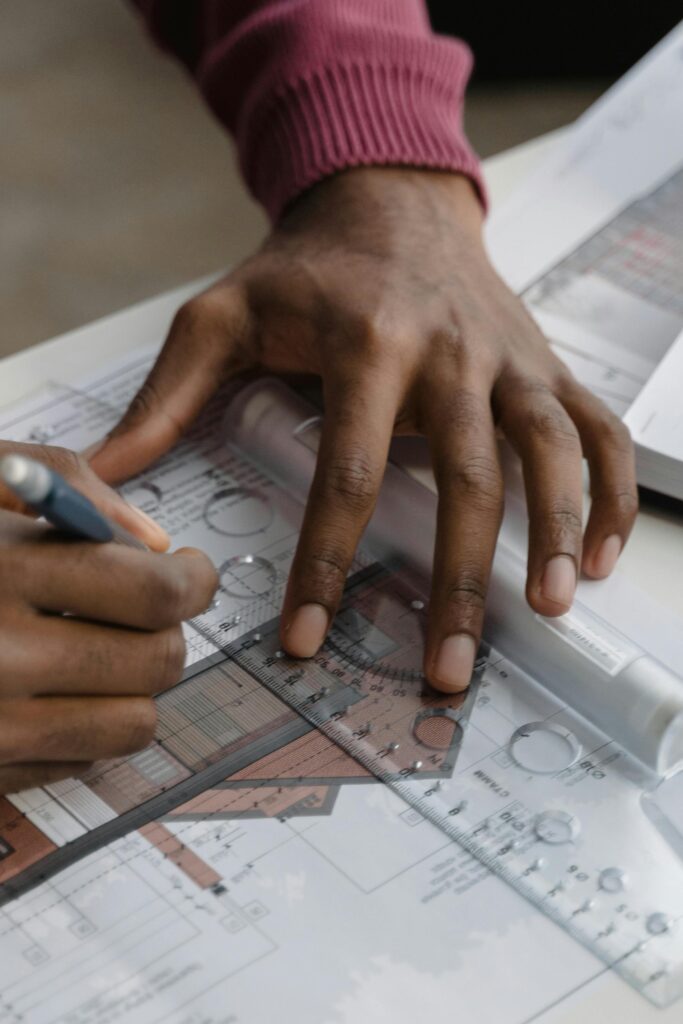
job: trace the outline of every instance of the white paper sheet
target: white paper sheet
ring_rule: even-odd
[[[578,377],[622,417],[683,327],[683,22],[569,129],[556,151],[491,218],[486,230],[490,254],[500,273],[522,297],[558,353]]]
[[[683,408],[681,401],[683,386],[683,334],[681,334],[666,354],[629,410],[625,418],[634,439],[640,446],[660,452],[672,459],[683,462]]]
[[[633,202],[672,177],[683,164],[683,21],[605,94],[571,128],[548,160],[526,179],[513,195],[498,209],[493,211],[487,226],[487,239],[494,263],[513,289],[521,293],[535,280]]]

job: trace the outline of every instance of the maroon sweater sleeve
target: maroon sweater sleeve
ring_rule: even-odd
[[[183,61],[193,75],[212,110],[236,140],[243,177],[252,192],[275,221],[290,201],[316,182],[340,170],[355,166],[386,165],[413,166],[463,172],[471,177],[484,197],[480,168],[462,129],[463,92],[471,69],[471,53],[463,42],[435,36],[430,27],[424,0],[134,0],[157,41]]]

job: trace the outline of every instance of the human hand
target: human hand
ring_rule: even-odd
[[[182,673],[185,651],[180,622],[206,609],[217,586],[216,572],[202,553],[186,548],[171,556],[149,553],[115,544],[95,544],[66,539],[56,531],[25,516],[3,511],[0,519],[0,793],[12,792],[80,773],[95,759],[126,755],[145,746],[153,736],[156,720],[152,695],[176,683]],[[121,508],[124,504],[98,480],[88,495],[129,529],[136,529],[135,513]],[[78,463],[52,449],[46,458],[83,490],[87,490]],[[152,542],[153,529],[143,521],[137,535]],[[2,444],[2,454],[20,447]]]
[[[156,365],[119,425],[92,458],[93,468],[105,479],[116,482],[141,470],[174,444],[221,382],[244,370],[320,374],[326,411],[316,470],[282,613],[282,644],[293,656],[312,656],[322,643],[339,602],[353,554],[376,501],[392,433],[421,433],[429,440],[439,495],[436,545],[425,662],[425,675],[436,688],[451,692],[468,686],[482,626],[487,585],[503,507],[503,490],[495,434],[500,429],[520,454],[524,470],[529,518],[528,603],[547,617],[562,614],[571,606],[579,569],[596,578],[609,575],[630,531],[638,508],[632,446],[622,422],[577,382],[552,351],[523,306],[494,273],[482,244],[480,207],[468,180],[457,175],[398,169],[364,169],[345,172],[318,185],[296,202],[259,251],[231,274],[180,308]],[[582,451],[589,462],[593,503],[585,534],[582,521]]]
[[[0,577],[4,582],[0,596],[0,792],[12,792],[82,772],[92,760],[125,755],[146,746],[153,736],[156,719],[152,695],[178,682],[183,669],[185,649],[180,623],[206,609],[217,586],[215,571],[207,558],[191,548],[169,555],[157,555],[115,544],[94,544],[64,539],[52,529],[12,513],[0,512]]]

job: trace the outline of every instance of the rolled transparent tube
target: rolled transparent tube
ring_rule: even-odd
[[[485,637],[498,650],[658,775],[664,775],[683,765],[683,680],[576,600],[571,612],[558,619],[543,618],[531,610],[524,597],[525,564],[521,556],[499,542],[488,592]],[[287,489],[294,499],[304,503],[314,472],[320,420],[314,409],[277,379],[265,379],[245,387],[231,402],[225,423],[228,439]],[[431,576],[436,514],[436,496],[395,465],[388,465],[375,513],[367,529],[365,542],[380,561],[398,558]]]

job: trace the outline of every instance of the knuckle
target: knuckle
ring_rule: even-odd
[[[180,306],[175,315],[171,329],[181,333],[194,334],[204,329],[216,320],[218,311],[216,300],[206,293],[202,293],[193,297]]]
[[[637,490],[632,490],[614,491],[600,495],[596,495],[594,500],[602,500],[609,509],[610,518],[621,523],[632,523],[636,518],[639,508],[639,503]]]
[[[440,365],[442,360],[448,363],[460,363],[467,350],[467,344],[463,331],[455,324],[448,329],[444,329],[433,332],[431,340],[431,350]]]
[[[160,629],[181,622],[185,616],[185,612],[187,601],[187,586],[183,575],[179,572],[170,570],[170,563],[164,563],[165,571],[150,572],[146,582],[146,593],[149,615],[149,627]]]
[[[134,698],[128,701],[126,726],[123,737],[119,754],[123,755],[135,752],[145,747],[154,739],[157,723],[157,712],[153,701],[145,698]]]
[[[561,398],[566,395],[571,395],[584,394],[583,386],[578,383],[574,375],[560,358],[551,350],[551,389],[554,394]]]
[[[542,403],[530,407],[527,413],[526,424],[528,432],[542,443],[572,451],[580,450],[580,443],[578,433],[571,420],[561,407]]]
[[[178,626],[157,634],[157,647],[155,663],[154,693],[166,689],[176,684],[181,678],[185,664],[186,648],[182,627]]]
[[[486,598],[486,584],[480,573],[473,567],[459,571],[447,584],[445,591],[445,598],[448,604],[459,609],[465,609],[478,612],[484,609]]]
[[[583,528],[583,521],[581,513],[574,505],[559,503],[549,508],[545,517],[547,529],[552,537],[572,535],[580,535]]]
[[[456,386],[451,392],[449,388],[449,396],[443,416],[439,415],[438,425],[443,427],[444,423],[455,431],[467,430],[471,432],[473,424],[477,424],[482,420],[483,404],[481,396],[470,389]]]
[[[503,493],[503,484],[499,468],[495,460],[485,454],[473,454],[452,467],[450,478],[457,491],[479,507],[483,511],[497,511],[502,503]]]
[[[397,362],[402,362],[406,355],[404,341],[391,314],[387,309],[374,308],[354,312],[345,311],[342,320],[330,325],[332,334],[336,336],[338,344],[337,356],[346,368],[360,363],[363,367],[389,373]]]
[[[441,439],[447,440],[452,437],[471,438],[473,443],[477,443],[482,431],[492,431],[492,421],[488,400],[470,388],[458,386],[457,379],[453,379],[453,375],[444,372],[442,364],[437,364],[428,368],[425,377],[425,387],[421,396],[421,415],[428,427],[428,431],[438,444]]]
[[[365,356],[374,357],[382,357],[388,345],[386,340],[389,335],[388,327],[385,316],[379,310],[365,311],[354,318],[349,331],[355,339],[355,343]]]
[[[200,313],[198,309],[198,302],[196,297],[194,297],[184,303],[176,310],[171,326],[171,332],[179,331],[180,332],[189,331],[198,321],[200,317]]]
[[[194,554],[189,567],[187,588],[191,593],[194,600],[194,606],[191,614],[198,614],[205,611],[210,604],[218,588],[220,582],[218,573],[215,567],[208,557],[203,554]]]
[[[598,431],[602,442],[605,446],[619,454],[630,454],[633,448],[633,443],[629,429],[619,418],[608,410],[605,410],[605,414],[597,425]]]
[[[152,380],[148,379],[141,386],[129,404],[126,414],[126,422],[134,421],[139,418],[145,418],[150,414],[155,412],[161,405],[160,397],[156,388]]]
[[[67,448],[41,446],[41,452],[45,462],[67,479],[72,480],[84,475],[88,469],[86,461],[77,453]]]
[[[359,446],[334,455],[327,467],[324,490],[330,498],[352,512],[362,514],[367,512],[372,506],[376,492],[377,478],[376,471],[365,449]]]
[[[614,501],[618,516],[625,521],[632,522],[637,516],[639,509],[639,502],[637,490],[619,492],[614,495]]]
[[[316,595],[319,599],[333,601],[336,595],[342,588],[346,578],[348,563],[346,552],[340,547],[333,545],[322,545],[313,549],[304,561],[302,577],[305,581],[307,591]]]

